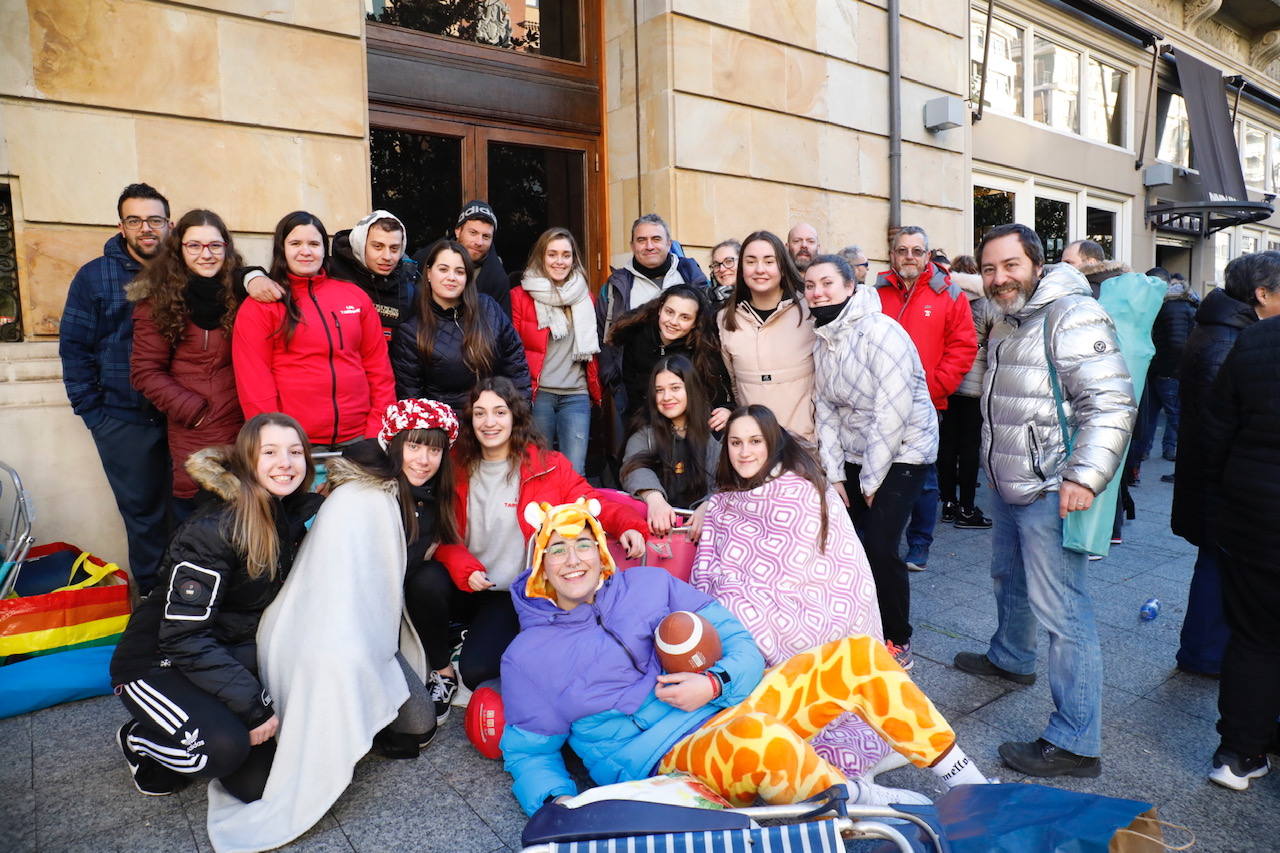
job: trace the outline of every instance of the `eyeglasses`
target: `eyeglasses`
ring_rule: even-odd
[[[567,561],[570,551],[574,552],[579,560],[586,560],[597,550],[598,546],[595,540],[589,539],[580,539],[572,543],[564,542],[559,542],[547,547],[544,552],[544,560],[549,563],[556,564],[561,564]]]
[[[899,257],[906,257],[923,258],[929,254],[926,249],[918,247],[909,247],[902,246],[894,248],[894,254]]]
[[[144,222],[153,230],[158,231],[165,227],[168,221],[165,217],[157,216],[142,218],[134,216],[123,218],[122,223],[127,230],[136,231],[140,229]]]
[[[720,261],[712,261],[710,265],[711,270],[724,269],[729,269],[737,266],[737,258],[732,256]]]
[[[196,241],[189,241],[181,244],[185,252],[197,257],[203,255],[206,249],[215,257],[220,257],[224,255],[227,244],[221,241],[214,241],[207,243],[203,243]]]

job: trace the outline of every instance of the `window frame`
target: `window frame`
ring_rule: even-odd
[[[1135,115],[1134,110],[1135,66],[1111,52],[1090,47],[1052,27],[996,9],[991,18],[1022,32],[1022,115],[1012,114],[988,105],[984,107],[984,111],[1068,137],[1131,154],[1135,153]],[[1065,130],[1034,119],[1034,44],[1037,37],[1078,54],[1078,75],[1077,108],[1080,131]],[[1090,59],[1094,59],[1122,74],[1123,126],[1121,144],[1103,141],[1088,135],[1089,129],[1087,81]],[[974,41],[972,35],[976,12],[985,20],[986,6],[971,5],[968,44],[972,52]],[[969,99],[976,99],[976,93],[970,92]],[[981,59],[970,56],[970,62]]]

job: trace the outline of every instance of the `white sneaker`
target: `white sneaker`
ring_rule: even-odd
[[[850,804],[888,806],[899,804],[930,805],[933,801],[926,795],[907,789],[894,788],[878,785],[860,778],[856,778],[846,781],[849,792],[849,800]]]
[[[891,749],[887,754],[874,765],[862,774],[861,778],[872,783],[878,775],[895,770],[910,764],[908,758]]]

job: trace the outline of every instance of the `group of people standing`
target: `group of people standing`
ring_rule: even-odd
[[[1001,745],[1002,760],[1023,774],[1094,776],[1101,771],[1101,654],[1085,584],[1085,556],[1062,547],[1063,518],[1088,508],[1119,469],[1137,409],[1113,325],[1076,268],[1047,264],[1037,235],[1020,224],[992,229],[972,257],[938,258],[921,227],[900,227],[890,241],[891,268],[867,283],[868,258],[858,247],[827,255],[807,224],[782,237],[763,230],[713,248],[710,282],[652,213],[632,223],[630,257],[593,296],[573,233],[552,227],[537,240],[517,285],[509,286],[492,246],[498,217],[484,201],[467,203],[452,233],[406,259],[406,225],[378,209],[332,239],[316,215],[294,211],[277,225],[269,270],[246,267],[217,214],[194,209],[171,226],[164,196],[140,183],[119,198],[121,230],[71,284],[61,342],[68,396],[92,432],[129,533],[131,568],[146,598],[123,641],[112,673],[131,716],[119,735],[139,790],[167,794],[193,777],[214,778],[244,803],[263,797],[280,726],[270,695],[254,654],[255,629],[267,606],[303,607],[283,592],[307,563],[304,521],[315,513],[312,452],[327,454],[330,497],[373,484],[398,507],[400,531],[388,571],[411,632],[381,639],[392,670],[391,710],[368,735],[386,756],[412,758],[429,742],[460,684],[520,683],[507,761],[526,809],[565,793],[558,749],[567,739],[601,782],[663,766],[697,768],[704,745],[678,745],[709,717],[698,709],[744,702],[761,676],[751,654],[779,668],[809,650],[856,636],[884,646],[874,669],[902,673],[912,668],[909,570],[925,570],[936,516],[965,528],[992,526],[975,502],[979,458],[993,488],[993,576],[1000,623],[987,652],[956,655],[957,669],[1025,684],[1035,680],[1035,624],[1048,628],[1054,713],[1040,740]],[[523,669],[552,659],[516,639],[585,603],[597,617],[636,621],[624,602],[654,582],[639,578],[611,593],[612,558],[597,536],[582,545],[575,532],[594,525],[638,559],[647,541],[681,526],[698,546],[691,585],[643,592],[692,609],[722,607],[712,620],[727,638],[748,635],[735,664],[699,683],[655,680],[628,639],[626,705],[669,728],[671,737],[628,753],[629,734],[599,703],[619,699],[603,688],[548,716],[545,679]],[[856,794],[883,802],[910,801],[910,793],[881,790],[868,781],[896,754],[976,782],[961,751],[909,749],[863,706],[846,704],[805,740],[844,777],[868,779]],[[593,422],[604,460],[595,482],[616,480],[620,493],[585,479]],[[547,509],[588,501],[590,520],[548,522]],[[792,778],[748,793],[780,797],[797,789]],[[334,513],[324,537],[345,535]],[[170,518],[189,521],[168,540]]]

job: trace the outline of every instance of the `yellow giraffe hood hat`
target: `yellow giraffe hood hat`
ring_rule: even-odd
[[[524,519],[536,529],[530,574],[525,586],[525,598],[545,598],[556,602],[556,596],[542,568],[543,556],[550,537],[553,533],[558,533],[567,540],[576,540],[585,528],[589,527],[597,543],[602,565],[601,581],[607,579],[617,568],[608,549],[606,535],[597,518],[601,508],[598,500],[580,498],[572,503],[553,506],[545,502],[528,504],[524,511]]]

